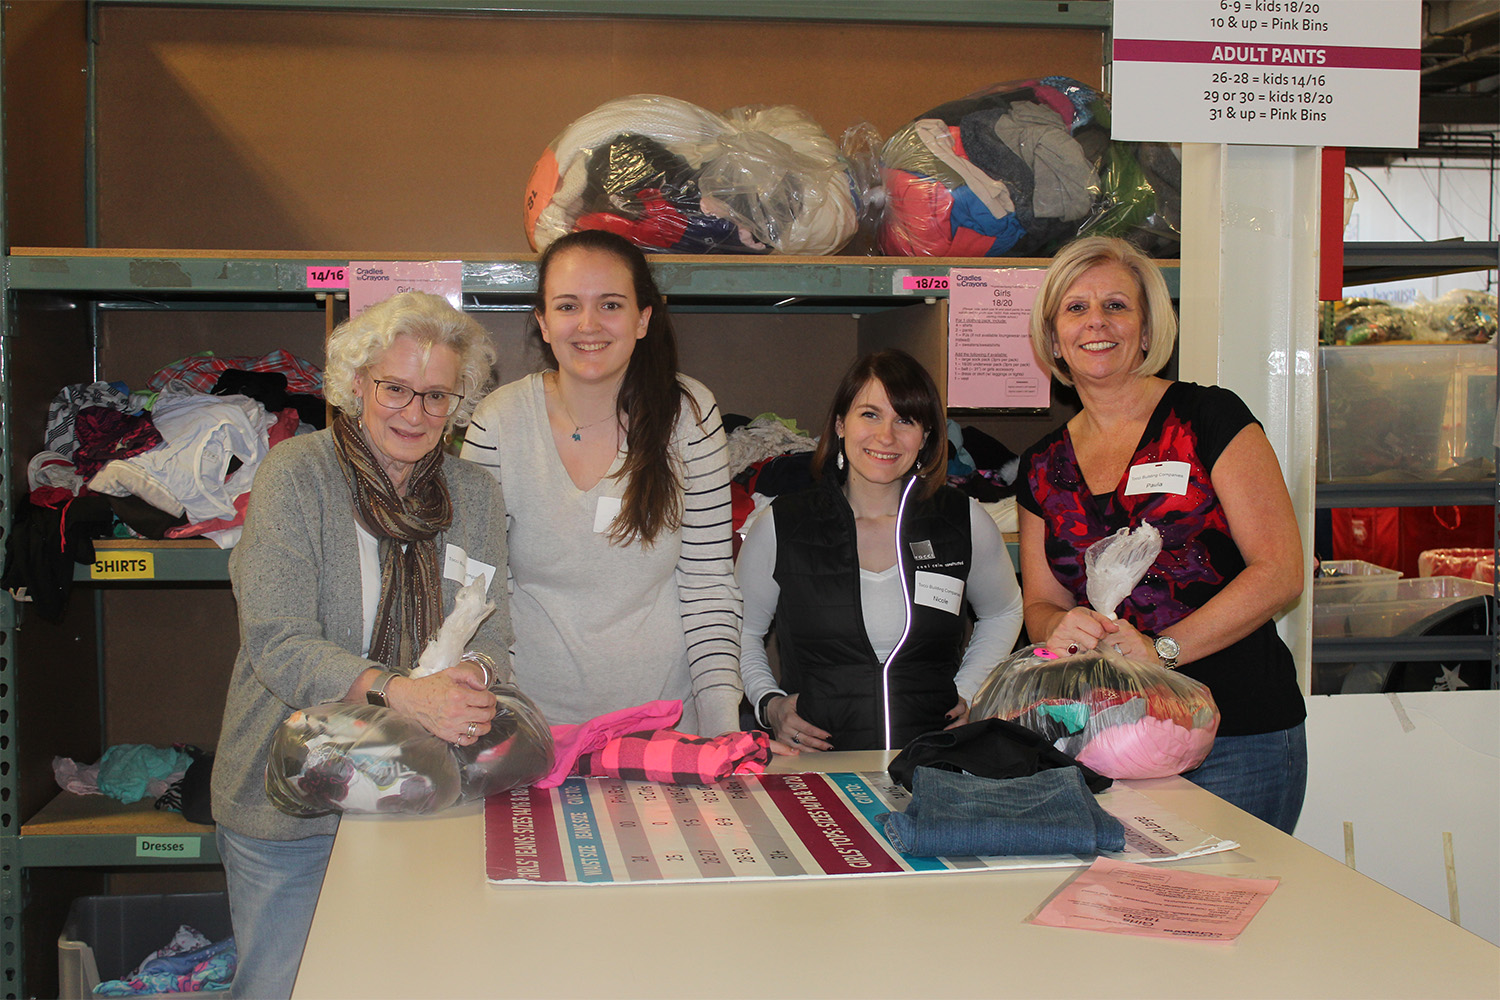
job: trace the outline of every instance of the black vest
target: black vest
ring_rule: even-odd
[[[961,658],[965,634],[963,615],[909,602],[910,630],[883,671],[864,629],[854,515],[840,489],[827,477],[817,488],[778,498],[772,506],[777,538],[776,580],[780,588],[775,624],[782,688],[799,696],[796,711],[802,718],[830,732],[836,750],[886,749],[886,689],[891,713],[891,748],[901,748],[915,736],[945,726],[944,715],[959,702],[954,680]],[[897,552],[909,595],[915,597],[918,571],[966,582],[972,558],[969,499],[946,485],[930,501],[909,501],[898,534]]]

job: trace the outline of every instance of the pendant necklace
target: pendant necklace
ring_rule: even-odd
[[[579,424],[572,415],[560,392],[557,392],[557,398],[562,407],[569,422],[574,423],[574,428],[570,436],[573,441],[582,442],[581,431],[600,424],[618,416],[613,413],[597,420],[584,424]]]

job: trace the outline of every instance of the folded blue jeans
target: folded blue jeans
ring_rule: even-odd
[[[1124,827],[1097,804],[1079,769],[1070,767],[1048,769],[1023,777],[996,779],[920,766],[913,774],[913,795],[904,813],[888,812],[877,817],[892,845],[905,854],[922,857],[1011,856],[1067,854],[1091,855],[1124,849]]]

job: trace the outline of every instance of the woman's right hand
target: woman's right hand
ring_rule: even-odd
[[[1119,631],[1119,623],[1092,609],[1076,605],[1067,611],[1053,628],[1045,643],[1049,650],[1059,655],[1070,655],[1094,649],[1109,635]]]
[[[461,668],[453,668],[415,679],[399,676],[391,680],[386,691],[387,699],[392,709],[415,720],[431,733],[446,742],[459,746],[468,746],[489,731],[497,706],[496,697],[483,687],[474,674]]]
[[[767,704],[766,713],[777,740],[801,751],[805,750],[828,751],[834,748],[828,741],[831,734],[811,724],[795,713],[799,694],[774,698]]]

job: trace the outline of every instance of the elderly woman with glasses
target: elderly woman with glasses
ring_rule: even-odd
[[[230,558],[230,574],[238,607],[241,644],[233,670],[213,775],[212,798],[219,850],[226,870],[239,965],[232,992],[241,997],[289,997],[339,820],[335,814],[302,819],[280,812],[266,799],[265,780],[269,746],[278,727],[297,709],[339,700],[388,706],[455,746],[469,745],[489,730],[497,703],[489,687],[510,677],[506,651],[513,637],[505,591],[506,515],[500,488],[484,469],[444,455],[443,442],[454,424],[464,422],[489,381],[494,352],[487,330],[437,296],[408,291],[370,307],[335,329],[327,349],[326,396],[341,412],[327,430],[294,438],[274,447],[257,473],[241,540]],[[483,575],[496,610],[480,627],[463,658],[441,672],[415,680],[407,676],[462,585]]]

